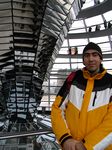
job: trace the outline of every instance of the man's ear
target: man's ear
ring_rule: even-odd
[[[101,64],[103,60],[104,59],[101,59]]]

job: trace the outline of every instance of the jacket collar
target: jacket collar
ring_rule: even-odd
[[[89,72],[85,67],[82,69],[84,78],[89,79],[95,79],[99,80],[100,79],[106,74],[107,70],[103,68],[103,70],[97,74],[91,77]]]

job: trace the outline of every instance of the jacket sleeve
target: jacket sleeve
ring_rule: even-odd
[[[52,128],[55,135],[59,143],[62,145],[64,141],[68,139],[69,138],[71,138],[71,135],[66,123],[65,119],[64,118],[64,114],[67,102],[68,102],[67,97],[68,92],[67,89],[67,80],[66,80],[60,90],[56,97],[55,101],[52,106],[51,114],[51,118]]]
[[[112,145],[112,101],[108,106],[107,114],[105,116],[104,120],[102,122],[97,128],[84,138],[85,142],[84,144],[87,149],[88,150],[103,150],[109,146],[111,143]]]

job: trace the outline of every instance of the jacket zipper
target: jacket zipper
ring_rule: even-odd
[[[95,106],[95,101],[97,96],[97,92],[95,92],[95,96],[94,97],[92,106]]]

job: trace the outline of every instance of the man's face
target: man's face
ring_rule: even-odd
[[[87,50],[84,54],[83,61],[83,63],[89,72],[90,71],[92,73],[97,73],[100,67],[100,65],[102,61],[100,57],[100,56],[96,50],[90,49],[91,50]]]

